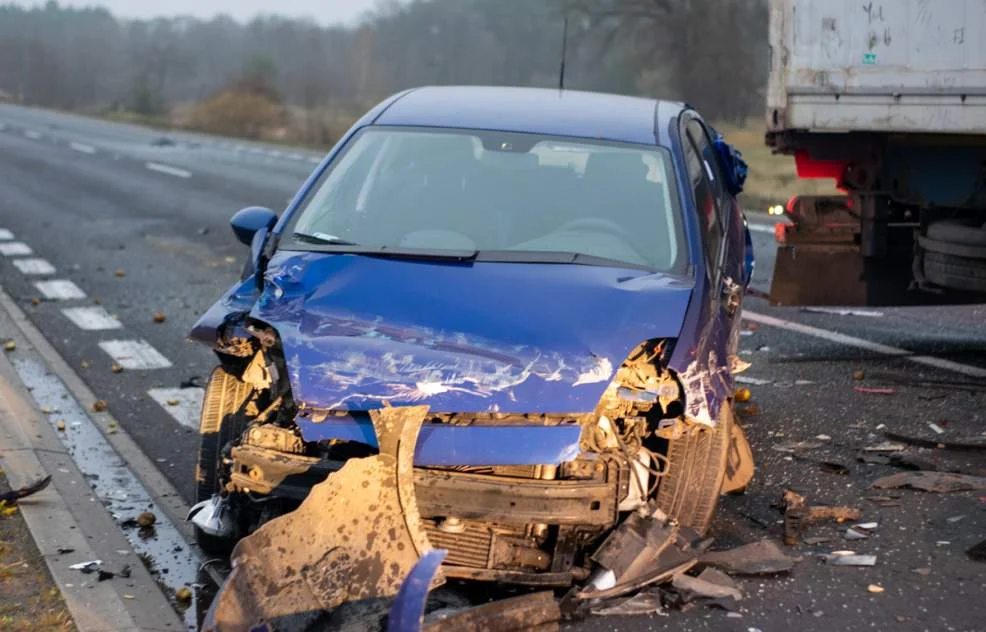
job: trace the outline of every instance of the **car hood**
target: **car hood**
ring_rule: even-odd
[[[619,365],[636,345],[647,339],[678,337],[694,284],[687,278],[620,268],[564,264],[426,261],[331,253],[280,251],[268,263],[265,288],[250,314],[274,327],[280,336],[295,401],[307,407],[325,410],[363,411],[381,407],[384,401],[394,405],[427,404],[434,412],[581,413],[593,411]]]

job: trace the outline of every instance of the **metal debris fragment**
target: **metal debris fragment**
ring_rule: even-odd
[[[689,601],[695,598],[724,599],[742,600],[743,595],[737,583],[724,573],[711,567],[705,569],[700,575],[696,577],[685,574],[676,575],[672,580],[672,585],[675,589],[684,594]]]
[[[836,566],[875,566],[876,562],[876,555],[858,555],[851,551],[836,551],[821,557],[828,564]]]
[[[884,435],[890,440],[919,447],[923,447],[935,449],[943,449],[957,451],[979,451],[986,450],[986,441],[967,442],[943,441],[913,437],[891,432],[885,432]]]
[[[889,387],[866,387],[856,386],[853,390],[859,393],[866,394],[893,395],[896,393],[896,389]]]
[[[698,559],[701,564],[714,566],[731,574],[744,575],[767,575],[781,573],[789,571],[793,568],[795,560],[784,553],[775,542],[767,539],[728,550],[707,552]]]
[[[667,614],[662,605],[660,593],[656,590],[642,592],[614,604],[591,609],[592,614],[603,616],[627,616],[661,614]]]
[[[907,488],[936,493],[949,493],[963,491],[986,490],[986,477],[982,477],[941,472],[921,471],[913,471],[909,472],[903,472],[880,478],[870,486],[877,489]]]

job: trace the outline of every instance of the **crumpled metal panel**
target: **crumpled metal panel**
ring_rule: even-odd
[[[421,429],[415,452],[414,464],[421,466],[535,465],[551,464],[556,465],[575,459],[580,451],[579,444],[582,428],[579,424],[548,426],[541,425],[509,426],[460,426],[445,424],[428,424]],[[297,417],[296,421],[305,441],[311,442],[335,439],[359,442],[376,448],[377,440],[368,416],[361,414],[344,417],[330,417],[323,421],[314,421],[309,417]],[[524,446],[524,450],[518,450],[517,446]]]
[[[232,555],[233,569],[212,605],[203,630],[230,631],[248,630],[259,621],[271,622],[279,632],[315,630],[326,613],[344,603],[395,595],[420,556],[432,548],[421,528],[413,486],[413,449],[418,431],[429,409],[425,406],[380,409],[370,413],[380,442],[380,455],[352,460],[315,487],[297,510],[272,520],[238,543]],[[445,579],[439,570],[435,582],[440,585]]]
[[[690,278],[612,267],[497,263],[441,264],[308,252],[280,251],[270,260],[264,291],[250,315],[275,327],[280,335],[295,400],[315,409],[362,411],[379,407],[384,400],[396,405],[426,404],[435,412],[585,413],[593,411],[619,364],[642,340],[678,336],[694,284]]]

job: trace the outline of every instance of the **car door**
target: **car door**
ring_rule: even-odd
[[[693,114],[682,117],[681,140],[695,209],[697,213],[706,261],[706,278],[701,280],[705,287],[702,325],[696,347],[696,359],[707,372],[705,400],[713,420],[717,418],[720,405],[732,396],[733,382],[730,367],[738,339],[739,301],[743,288],[737,283],[742,269],[734,269],[735,251],[728,238],[731,220],[726,205],[728,196],[709,136],[700,119]]]

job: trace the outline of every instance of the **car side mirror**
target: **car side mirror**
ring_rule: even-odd
[[[256,234],[265,229],[269,231],[277,223],[277,216],[275,212],[267,208],[261,207],[247,207],[234,214],[230,221],[231,228],[239,241],[248,246],[252,245]]]

